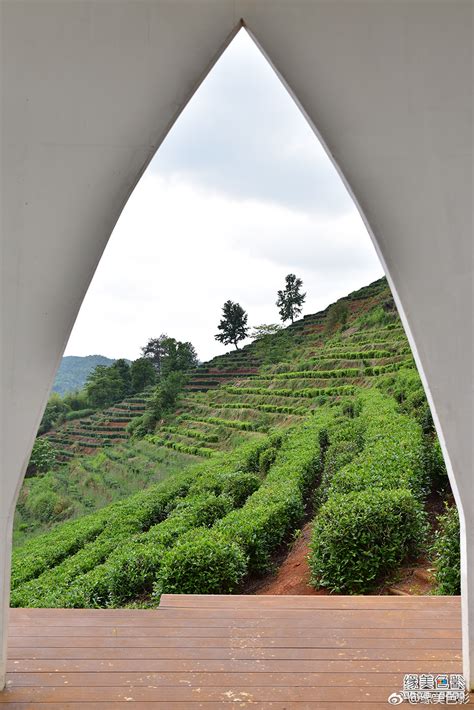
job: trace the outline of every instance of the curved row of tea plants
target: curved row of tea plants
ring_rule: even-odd
[[[412,418],[398,413],[395,400],[375,390],[361,392],[356,403],[356,418],[351,425],[330,431],[326,465],[318,502],[322,504],[315,518],[312,535],[310,562],[313,583],[336,592],[364,593],[374,588],[381,576],[394,569],[408,556],[415,553],[425,538],[426,520],[422,502],[425,491],[424,456],[423,436],[420,425]]]
[[[323,447],[321,434],[332,419],[332,412],[320,412],[301,426],[293,428],[286,436],[274,462],[261,486],[251,495],[240,509],[234,509],[207,530],[202,529],[183,536],[165,555],[154,588],[157,596],[164,592],[171,593],[221,593],[234,591],[249,572],[260,573],[268,571],[271,566],[273,554],[302,523],[309,491],[317,484],[322,469]]]
[[[157,556],[160,540],[169,543],[186,530],[214,520],[236,506],[242,505],[246,498],[260,483],[257,473],[265,473],[281,442],[279,435],[267,437],[239,448],[227,457],[191,468],[141,492],[81,519],[59,526],[50,533],[38,536],[13,553],[11,606],[87,606],[102,605],[114,598],[113,589],[124,588],[127,577],[129,590],[132,583],[127,564],[119,585],[116,573],[123,555],[128,556],[138,547],[141,553],[145,548],[142,543],[148,543],[147,551]],[[146,568],[140,557],[136,568]],[[142,590],[137,580],[135,592]]]

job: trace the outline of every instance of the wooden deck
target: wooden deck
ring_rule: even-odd
[[[401,690],[404,673],[461,673],[461,630],[459,598],[433,597],[255,596],[198,596],[164,595],[158,610],[110,610],[12,609],[11,614],[7,689],[0,696],[0,707],[45,710],[119,710],[126,707],[132,710],[212,710],[222,707],[286,710],[335,710],[388,708],[388,694]]]

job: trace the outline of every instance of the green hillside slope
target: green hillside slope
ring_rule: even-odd
[[[302,319],[291,326],[235,352],[214,359],[194,372],[175,412],[161,422],[154,433],[144,438],[149,454],[163,451],[197,461],[164,481],[84,517],[58,525],[50,532],[33,538],[15,551],[12,580],[12,605],[22,606],[116,606],[137,603],[155,604],[162,591],[214,593],[238,591],[247,579],[271,569],[275,555],[310,515],[315,515],[311,563],[314,584],[336,591],[368,592],[407,559],[428,549],[426,501],[430,489],[450,491],[432,421],[410,350],[385,279],[380,280],[319,313]],[[52,439],[69,461],[65,470],[74,465],[76,451],[102,449],[103,462],[124,460],[130,447],[123,424],[146,409],[146,396],[129,401],[93,418],[87,418],[54,433]]]
[[[109,366],[113,364],[114,360],[101,355],[91,355],[87,356],[67,356],[63,357],[54,382],[53,391],[61,395],[80,390],[84,385],[88,376],[98,365]]]

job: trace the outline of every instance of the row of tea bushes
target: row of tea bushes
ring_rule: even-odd
[[[325,395],[331,396],[346,395],[352,395],[355,391],[354,386],[344,386],[320,388],[289,389],[285,388],[272,388],[257,386],[234,386],[228,385],[223,388],[229,393],[238,395],[245,394],[267,396],[313,398]]]
[[[342,445],[344,437],[340,441],[340,467],[333,462],[333,470],[326,469],[323,477],[322,504],[315,518],[312,535],[310,561],[313,584],[324,586],[335,592],[364,593],[374,588],[383,574],[395,568],[404,558],[416,552],[426,533],[426,521],[422,502],[424,491],[423,438],[420,426],[410,417],[397,413],[396,401],[375,390],[360,393],[356,408],[360,417],[353,430],[347,429],[346,448]],[[345,461],[344,452],[349,460]]]
[[[177,419],[180,421],[192,421],[206,423],[224,427],[238,429],[244,431],[257,431],[260,429],[259,425],[252,422],[251,421],[231,420],[213,416],[204,417],[202,416],[191,414],[181,414]]]
[[[120,555],[135,555],[138,547],[144,550],[143,543],[148,543],[147,551],[148,559],[156,557],[166,540],[168,544],[188,529],[185,525],[199,526],[216,519],[234,507],[242,505],[247,497],[259,486],[261,473],[266,471],[268,461],[274,459],[281,443],[281,436],[273,435],[240,447],[226,457],[216,457],[216,461],[194,467],[176,475],[155,486],[74,522],[59,526],[51,532],[34,539],[14,553],[11,606],[95,606],[115,601],[112,591],[127,583],[127,564],[122,564]],[[138,554],[137,570],[142,565]],[[119,568],[124,572],[121,577],[116,573]],[[138,575],[136,592],[140,592]]]
[[[261,411],[278,414],[290,414],[300,416],[305,415],[307,412],[306,408],[292,406],[290,405],[281,405],[241,402],[212,402],[210,406],[217,409],[232,409],[241,410],[245,409]]]
[[[193,429],[169,425],[170,426],[162,426],[159,431],[163,432],[172,433],[187,437],[188,438],[193,438],[197,439],[206,443],[217,443],[219,439],[217,435],[202,431],[198,429]]]
[[[375,376],[396,371],[407,363],[403,362],[391,363],[387,365],[361,367],[355,368],[345,368],[325,370],[305,370],[263,375],[259,375],[259,379],[325,379],[368,376]]]
[[[13,553],[11,606],[48,606],[45,600],[77,576],[95,567],[124,539],[136,532],[147,529],[165,518],[180,498],[186,494],[193,480],[193,476],[188,470],[128,498],[106,507],[97,512],[74,521],[60,525],[52,531],[31,540]],[[75,534],[82,543],[71,544]],[[83,532],[93,529],[95,533],[87,535]]]
[[[438,517],[438,527],[432,551],[434,555],[435,576],[437,587],[436,593],[442,595],[458,595],[461,593],[460,554],[460,527],[459,516],[456,506],[447,507],[444,514]]]
[[[167,553],[162,562],[161,570],[155,585],[155,594],[179,592],[194,593],[218,593],[234,591],[248,572],[265,572],[271,567],[272,556],[301,523],[310,489],[316,485],[322,469],[323,454],[320,434],[332,419],[332,413],[322,412],[288,433],[262,485],[247,500],[241,508],[232,510],[210,529],[183,536]]]
[[[210,458],[216,454],[216,450],[207,447],[184,443],[185,442],[169,439],[165,439],[155,435],[151,435],[146,439],[159,446],[160,446],[175,450],[185,454],[206,458]]]

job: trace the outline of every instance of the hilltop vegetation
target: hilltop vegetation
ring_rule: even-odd
[[[63,357],[54,382],[53,391],[61,396],[82,389],[86,381],[88,376],[98,365],[109,366],[113,364],[114,360],[100,355],[91,355],[87,356],[67,356]]]
[[[438,571],[446,558],[456,570],[456,521],[450,516],[438,532],[435,552],[430,552],[433,536],[425,505],[429,492],[438,491],[451,502],[446,473],[426,399],[386,281],[382,279],[316,314],[297,320],[284,330],[268,326],[250,345],[195,367],[169,407],[157,408],[156,394],[135,395],[101,413],[67,424],[48,436],[65,462],[63,467],[29,483],[68,481],[79,461],[82,469],[75,479],[78,484],[93,460],[97,477],[105,471],[129,470],[130,451],[138,452],[152,472],[157,458],[170,456],[181,457],[188,465],[177,472],[179,458],[174,459],[171,476],[152,486],[153,475],[141,478],[142,491],[88,515],[55,526],[51,531],[32,538],[15,550],[12,580],[12,604],[38,606],[113,606],[156,603],[162,592],[229,592],[241,590],[248,580],[271,570],[275,558],[305,521],[314,516],[311,558],[313,584],[334,592],[363,593],[372,591],[402,564],[422,553],[438,561]],[[456,574],[440,579],[444,593],[455,593]],[[139,426],[147,416],[152,425],[148,434]]]

